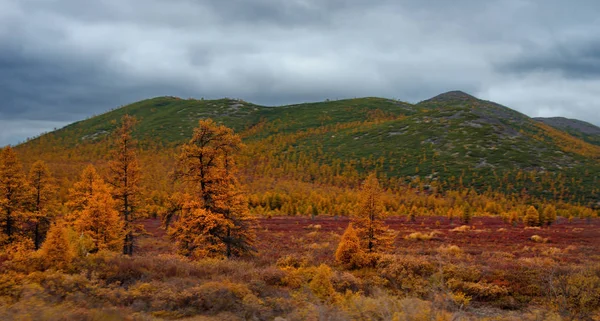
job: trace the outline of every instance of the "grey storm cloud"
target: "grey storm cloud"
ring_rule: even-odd
[[[25,138],[140,99],[164,95],[213,98],[232,97],[268,105],[276,105],[347,97],[378,96],[416,102],[446,91],[458,89],[508,106],[531,116],[567,116],[600,124],[600,35],[599,2],[591,0],[568,2],[556,0],[458,0],[454,1],[334,0],[109,0],[86,1],[66,0],[0,0],[0,145],[17,142]]]
[[[522,74],[527,74],[533,72],[557,72],[566,77],[574,79],[596,78],[600,78],[600,38],[596,39],[571,39],[565,42],[555,43],[547,45],[530,48],[527,53],[512,61],[509,61],[501,67],[502,71],[514,72]]]

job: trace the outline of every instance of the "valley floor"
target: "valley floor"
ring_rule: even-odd
[[[458,219],[451,223],[446,217],[422,217],[413,222],[404,217],[387,218],[386,224],[398,233],[395,243],[395,250],[389,256],[390,261],[375,268],[356,271],[345,271],[335,265],[334,254],[339,241],[350,220],[345,217],[305,217],[277,217],[259,219],[257,254],[251,261],[255,268],[271,272],[284,271],[286,275],[274,284],[284,289],[285,296],[295,296],[288,291],[300,291],[309,283],[311,276],[298,276],[323,264],[333,267],[332,282],[340,295],[349,290],[371,297],[381,288],[386,294],[377,305],[390,300],[412,300],[407,298],[417,298],[424,302],[416,301],[407,304],[424,304],[432,314],[439,308],[442,321],[444,315],[461,320],[477,319],[498,320],[510,319],[553,320],[590,317],[596,308],[584,312],[578,305],[584,301],[588,304],[600,305],[600,285],[594,276],[600,276],[600,220],[568,220],[560,217],[553,226],[542,228],[527,228],[521,225],[510,225],[495,217],[475,217],[469,225],[463,225]],[[141,241],[140,255],[172,254],[175,250],[156,218],[143,221],[149,235]],[[583,298],[571,293],[560,293],[554,287],[570,287],[570,274],[588,276],[593,284],[588,284],[591,298]],[[353,319],[388,319],[375,313],[359,316],[353,315]],[[454,297],[457,293],[471,299],[461,307]],[[290,274],[303,280],[306,284],[290,284]],[[319,320],[342,320],[346,317],[320,316]],[[417,315],[405,320],[420,320]],[[563,283],[557,284],[553,279],[560,279]]]
[[[147,234],[139,239],[137,252],[132,258],[105,251],[77,259],[69,271],[37,271],[26,264],[0,262],[0,320],[149,320],[172,319],[195,320],[508,320],[592,320],[599,317],[600,297],[600,234],[600,220],[568,220],[561,218],[552,227],[532,228],[510,225],[497,218],[476,216],[468,226],[457,221],[451,224],[446,217],[418,217],[414,223],[403,218],[390,218],[385,222],[398,233],[393,251],[380,257],[375,266],[356,270],[345,270],[335,263],[334,254],[341,236],[349,222],[348,218],[318,217],[273,217],[259,220],[255,257],[230,260],[206,259],[194,262],[175,255],[176,250],[157,219],[143,220]]]

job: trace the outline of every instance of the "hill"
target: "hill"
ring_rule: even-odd
[[[473,188],[479,191],[496,190],[509,194],[527,194],[588,204],[596,202],[598,177],[600,173],[600,148],[571,135],[566,131],[535,120],[499,104],[478,99],[463,92],[454,91],[414,104],[388,99],[371,97],[269,107],[231,99],[209,100],[182,99],[174,97],[159,97],[138,102],[70,125],[30,141],[18,147],[25,160],[46,159],[65,177],[75,175],[65,169],[67,164],[101,161],[108,147],[107,138],[124,114],[134,115],[141,121],[134,134],[146,152],[146,157],[155,179],[165,180],[174,148],[189,139],[198,119],[210,117],[234,129],[242,135],[247,146],[243,160],[244,174],[250,177],[284,177],[306,182],[324,184],[353,184],[368,171],[376,170],[389,184],[408,184],[415,187],[444,189]]]
[[[552,117],[548,118],[538,117],[533,119],[541,122],[560,130],[564,131],[589,143],[594,144],[600,146],[600,127],[594,125],[584,121],[573,119],[566,118],[562,117]]]

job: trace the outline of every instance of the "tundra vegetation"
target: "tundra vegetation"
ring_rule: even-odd
[[[507,122],[520,122],[522,132],[499,128],[518,150],[522,136],[534,135],[535,153],[551,153],[540,146],[552,141],[562,154],[555,159],[576,164],[564,172],[534,169],[490,169],[479,155],[476,165],[451,161],[434,147],[444,142],[404,147],[403,154],[394,155],[384,139],[405,134],[414,127],[447,119],[448,135],[462,135],[452,122],[460,116],[507,112],[498,106],[480,103],[464,107],[470,98],[455,93],[418,104],[418,108],[401,102],[364,99],[357,102],[326,102],[346,112],[306,117],[301,113],[279,121],[268,118],[272,111],[245,102],[226,100],[212,103],[225,106],[214,120],[199,114],[193,127],[174,134],[165,127],[178,124],[170,112],[156,119],[140,111],[129,117],[123,108],[91,119],[87,127],[77,124],[16,147],[7,146],[0,152],[0,319],[5,320],[328,320],[594,320],[600,318],[600,222],[593,198],[597,193],[597,162],[600,148],[549,126],[524,122],[519,114],[503,114]],[[393,135],[373,137],[377,130],[401,124]],[[384,148],[380,158],[362,157],[373,149]],[[255,120],[249,126],[231,121],[243,116]],[[350,118],[358,107],[367,120],[359,121]],[[580,166],[588,165],[589,175],[576,178]],[[488,128],[469,117],[470,129]],[[433,107],[441,100],[450,107],[442,111]],[[108,135],[94,135],[81,131],[86,127]],[[315,137],[344,140],[335,144],[328,140],[314,141]],[[148,140],[168,132],[166,141]],[[367,139],[364,150],[353,143]],[[293,106],[280,108],[288,113],[296,113]],[[320,110],[308,104],[303,112]],[[172,103],[171,99],[161,98],[158,103]],[[520,155],[507,156],[516,162]],[[355,147],[354,158],[347,152]],[[402,107],[404,114],[392,113]],[[182,101],[187,106],[199,102]]]

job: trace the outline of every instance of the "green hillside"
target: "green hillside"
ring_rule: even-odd
[[[600,147],[588,143],[508,108],[492,102],[481,100],[461,92],[449,92],[416,104],[374,97],[308,103],[276,107],[267,107],[233,99],[201,100],[160,97],[141,101],[71,125],[26,143],[21,149],[39,149],[39,158],[48,147],[42,141],[51,142],[55,151],[58,144],[67,151],[79,146],[102,144],[124,114],[135,115],[140,121],[135,134],[143,146],[174,146],[189,139],[198,119],[210,117],[239,131],[255,156],[272,155],[263,161],[274,167],[298,169],[307,158],[317,167],[325,165],[337,171],[352,167],[361,175],[375,169],[383,176],[409,182],[419,177],[420,181],[435,182],[444,187],[469,186],[482,190],[492,188],[511,193],[530,193],[577,202],[597,203],[597,185],[600,173]],[[319,176],[311,172],[306,180],[319,180]]]
[[[538,117],[533,119],[541,122],[560,130],[564,131],[589,143],[594,144],[600,146],[600,127],[594,125],[580,120],[564,118],[565,117],[554,117],[546,118]]]

